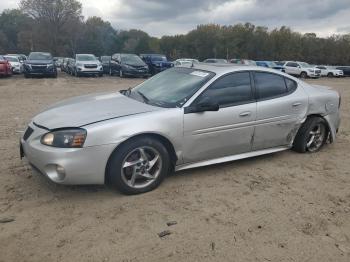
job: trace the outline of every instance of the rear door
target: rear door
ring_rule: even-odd
[[[253,150],[258,150],[282,146],[290,145],[294,136],[306,114],[308,105],[308,97],[302,87],[298,86],[297,82],[287,77],[269,72],[254,72],[254,81],[257,94],[257,114],[253,145]]]
[[[254,126],[256,115],[256,103],[252,89],[250,73],[247,71],[228,74],[222,77],[217,80],[210,86],[194,101],[192,105],[204,97],[208,97],[218,103],[220,107],[219,111],[211,111],[196,113],[189,113],[184,115],[184,162],[188,163],[218,158],[231,155],[247,152],[251,151],[251,144],[254,131]]]
[[[285,72],[292,75],[299,75],[299,71],[298,64],[294,62],[287,62],[285,66],[284,65],[285,69]]]

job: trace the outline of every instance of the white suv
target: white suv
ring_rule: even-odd
[[[344,75],[343,71],[338,69],[330,68],[332,67],[322,66],[317,66],[315,67],[321,70],[321,76],[334,77],[343,77]]]
[[[315,78],[319,78],[321,75],[321,70],[304,62],[292,61],[286,61],[284,65],[283,64],[284,70],[285,72],[291,75],[298,76],[300,76],[302,78],[308,78],[306,77]]]
[[[75,76],[88,75],[97,75],[101,77],[103,76],[103,69],[102,64],[94,55],[90,54],[76,54],[75,59],[75,64],[73,72]]]

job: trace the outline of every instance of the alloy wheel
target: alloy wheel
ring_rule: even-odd
[[[143,147],[139,147],[130,152],[124,159],[122,163],[121,170],[121,176],[123,180],[129,187],[137,189],[144,188],[155,182],[161,171],[162,167],[162,159],[159,152],[155,148],[148,146]]]
[[[306,145],[308,151],[310,152],[314,152],[318,150],[323,145],[325,138],[326,130],[325,126],[321,123],[319,123],[313,127],[309,133],[308,139]]]

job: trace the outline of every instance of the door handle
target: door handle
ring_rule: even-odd
[[[251,112],[249,111],[245,111],[247,112],[243,112],[238,115],[241,117],[246,117],[251,115]]]
[[[297,102],[292,104],[293,107],[297,107],[303,104],[301,102]]]

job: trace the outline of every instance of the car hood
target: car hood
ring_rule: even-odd
[[[82,96],[69,99],[63,101],[55,104],[45,110],[34,117],[33,122],[38,125],[50,129],[54,129],[68,127],[79,127],[93,123],[110,119],[143,113],[159,110],[162,108],[152,106],[127,97],[117,92],[113,93],[102,93]]]
[[[86,61],[78,60],[80,61],[76,61],[76,63],[87,64],[99,64],[102,63],[98,60],[92,61],[93,60]]]
[[[52,64],[53,62],[53,60],[26,60],[25,63],[28,64]]]

